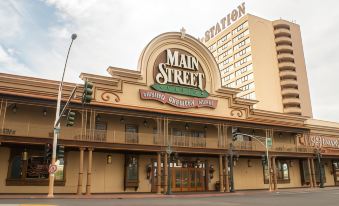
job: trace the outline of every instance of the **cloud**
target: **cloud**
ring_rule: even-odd
[[[0,46],[0,64],[1,72],[16,74],[19,73],[24,73],[32,75],[33,74],[32,71],[23,64],[20,63],[15,57],[16,51],[12,48],[4,48],[1,44]]]
[[[7,55],[6,65],[16,65],[19,74],[26,75],[30,72],[39,77],[51,79],[60,79],[72,32],[77,33],[78,37],[73,44],[67,70],[66,81],[80,82],[78,77],[81,72],[93,73],[107,76],[106,69],[109,65],[131,69],[136,69],[139,56],[142,50],[150,40],[161,33],[171,31],[178,31],[184,26],[188,33],[196,37],[201,37],[203,33],[243,1],[237,0],[228,1],[222,0],[209,1],[205,0],[174,0],[170,1],[160,0],[146,0],[142,1],[132,0],[52,0],[26,1],[13,0],[0,2],[0,40],[2,56]],[[339,6],[339,1],[330,0],[325,3],[314,0],[307,1],[293,0],[278,0],[274,1],[260,0],[246,1],[247,12],[270,20],[282,18],[289,20],[295,20],[301,27],[306,62],[312,101],[313,111],[316,118],[339,121],[339,112],[337,108],[339,100],[339,95],[335,93],[339,87],[335,85],[339,74],[337,57],[339,56],[337,36],[339,32],[338,18],[339,14],[336,10]],[[11,48],[17,53],[12,53],[6,48]],[[13,70],[6,70],[12,74]]]

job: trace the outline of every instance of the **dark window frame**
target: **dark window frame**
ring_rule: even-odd
[[[280,184],[287,184],[291,182],[290,173],[290,169],[289,160],[276,160],[276,169],[275,167],[277,174],[277,183]],[[281,165],[282,165],[285,164],[287,165],[288,179],[285,179],[279,178],[279,172],[282,171],[278,168],[280,164]],[[267,174],[267,169],[268,171],[267,164],[266,164],[264,165],[263,166],[263,170],[264,184],[269,184],[268,178],[266,174]],[[271,169],[273,169],[272,167]]]
[[[139,126],[135,124],[126,124],[125,127],[125,142],[127,143],[138,144],[139,142]],[[132,133],[128,131],[127,132],[129,126],[130,127],[135,127],[133,128],[137,131],[133,133]]]
[[[14,158],[19,156],[21,158],[24,151],[25,150],[21,147],[17,148],[10,148],[10,157],[8,163],[8,168],[6,182],[6,186],[48,186],[49,182],[49,178],[27,178],[26,174],[27,176],[28,160],[33,156],[45,157],[44,150],[41,148],[27,148],[26,151],[28,152],[28,156],[27,160],[23,160],[21,159],[21,177],[19,178],[12,178],[11,173],[12,175],[12,163],[14,159]],[[64,186],[66,181],[66,164],[67,154],[65,154],[64,161],[63,176],[63,180],[55,180],[55,186]]]

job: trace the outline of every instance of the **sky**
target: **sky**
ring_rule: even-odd
[[[196,37],[202,37],[205,31],[212,26],[241,3],[246,2],[246,12],[272,21],[281,18],[291,21],[295,21],[301,28],[304,51],[309,83],[314,118],[331,121],[339,122],[339,43],[337,39],[339,35],[339,1],[333,0],[321,1],[315,0],[192,0],[49,0],[0,0],[0,72],[57,80],[60,80],[72,32],[77,33],[78,37],[73,44],[66,73],[65,81],[80,82],[79,76],[81,72],[108,76],[106,69],[110,66],[132,69],[136,70],[139,55],[148,42],[161,33],[172,31],[179,31],[183,26],[187,33]]]

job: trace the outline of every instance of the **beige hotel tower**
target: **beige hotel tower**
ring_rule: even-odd
[[[200,40],[209,48],[217,62],[222,80],[222,85],[225,86],[242,90],[237,96],[241,98],[255,100],[259,102],[253,107],[260,110],[266,110],[275,112],[293,114],[312,117],[312,113],[309,90],[301,36],[299,25],[285,20],[279,20],[271,21],[249,14],[245,14],[245,9],[244,4],[242,4],[214,26],[205,33],[205,37]],[[231,21],[234,20],[233,25]]]

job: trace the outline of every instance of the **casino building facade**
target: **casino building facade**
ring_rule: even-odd
[[[79,194],[137,192],[166,193],[169,188],[174,192],[205,192],[212,191],[229,192],[233,182],[235,190],[256,189],[267,189],[270,181],[272,189],[307,187],[317,187],[320,182],[320,170],[326,186],[339,185],[339,124],[325,121],[315,120],[307,116],[262,110],[254,108],[258,101],[237,97],[242,90],[223,86],[220,72],[215,58],[205,45],[195,38],[182,32],[169,32],[155,37],[143,50],[139,59],[137,71],[112,67],[107,68],[108,76],[83,73],[79,77],[94,84],[93,100],[90,104],[81,105],[82,86],[78,88],[76,98],[72,99],[69,108],[76,112],[76,120],[73,127],[66,127],[64,118],[61,125],[59,144],[64,146],[65,154],[58,157],[55,179],[55,193]],[[0,73],[0,163],[2,167],[0,171],[0,193],[47,193],[49,160],[46,153],[47,145],[52,143],[58,82],[49,80]],[[266,137],[273,141],[269,149],[270,171],[264,161]],[[63,93],[63,101],[67,100],[75,84],[66,82]],[[241,133],[236,140],[232,138],[232,128]],[[322,155],[320,163],[316,159],[315,152],[316,148]]]

